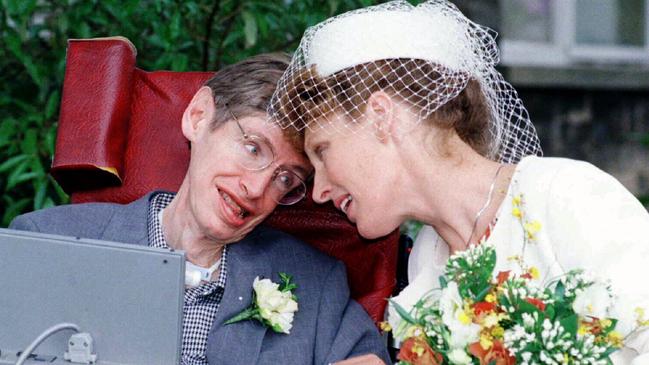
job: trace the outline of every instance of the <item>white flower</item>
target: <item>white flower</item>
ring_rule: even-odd
[[[472,359],[464,350],[457,348],[455,349],[454,349],[450,352],[448,354],[449,361],[453,364],[458,365],[467,365],[472,364]]]
[[[276,331],[289,334],[292,327],[292,323],[294,314],[298,309],[297,302],[294,300],[290,291],[283,292],[279,290],[279,285],[273,282],[269,279],[260,279],[256,277],[253,283],[253,288],[256,294],[256,303],[259,309],[260,315],[271,324]]]
[[[446,288],[442,290],[440,301],[440,308],[442,312],[442,321],[448,327],[450,334],[449,345],[453,348],[463,348],[469,344],[474,342],[479,339],[480,326],[472,322],[469,316],[464,310],[463,302],[458,290],[456,282],[450,282]]]
[[[606,318],[608,310],[612,303],[612,299],[611,294],[608,288],[604,283],[596,282],[588,287],[578,292],[572,307],[575,312],[581,316],[587,316],[599,318]]]
[[[618,320],[614,330],[618,332],[624,337],[625,337],[638,327],[637,326],[635,309],[634,302],[627,297],[629,296],[621,296],[616,298],[615,302],[610,311],[610,317]]]

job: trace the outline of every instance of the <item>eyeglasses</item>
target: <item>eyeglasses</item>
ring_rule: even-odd
[[[266,139],[253,134],[248,134],[241,125],[238,119],[226,104],[225,106],[229,113],[241,132],[242,136],[234,141],[234,156],[238,164],[245,169],[252,171],[262,171],[272,165],[275,160],[275,154],[271,146]],[[273,173],[270,188],[270,192],[274,201],[281,205],[291,205],[296,203],[306,196],[306,187],[305,183],[299,174],[288,169],[278,166]]]

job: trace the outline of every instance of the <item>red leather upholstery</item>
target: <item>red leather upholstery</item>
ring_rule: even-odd
[[[135,67],[136,50],[126,38],[117,37],[105,39],[69,40],[67,60],[56,149],[52,170],[53,176],[71,196],[74,203],[97,201],[128,203],[153,190],[175,191],[180,185],[188,164],[189,150],[180,128],[181,115],[193,94],[212,73],[204,72],[146,72]],[[307,200],[290,207],[279,207],[268,219],[268,224],[290,233],[346,263],[352,296],[362,304],[376,322],[382,319],[387,299],[395,287],[398,231],[380,240],[368,241],[361,238],[353,225],[330,204],[316,206],[309,195]]]

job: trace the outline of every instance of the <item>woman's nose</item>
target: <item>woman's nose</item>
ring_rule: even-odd
[[[312,196],[314,201],[321,204],[326,202],[331,199],[331,186],[325,175],[320,171],[316,168],[314,179],[314,184]]]

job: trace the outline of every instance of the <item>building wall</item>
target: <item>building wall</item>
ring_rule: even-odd
[[[649,135],[649,91],[600,90],[518,87],[519,93],[529,111],[532,120],[537,128],[545,155],[567,157],[588,161],[615,176],[631,191],[638,196],[649,196],[649,147],[646,143]]]
[[[637,196],[649,199],[649,69],[645,66],[598,64],[575,65],[574,69],[547,69],[501,68],[505,78],[512,83],[519,93],[538,131],[545,156],[565,157],[589,161],[615,177]],[[502,20],[499,0],[453,0],[463,13],[476,22],[499,31]]]

